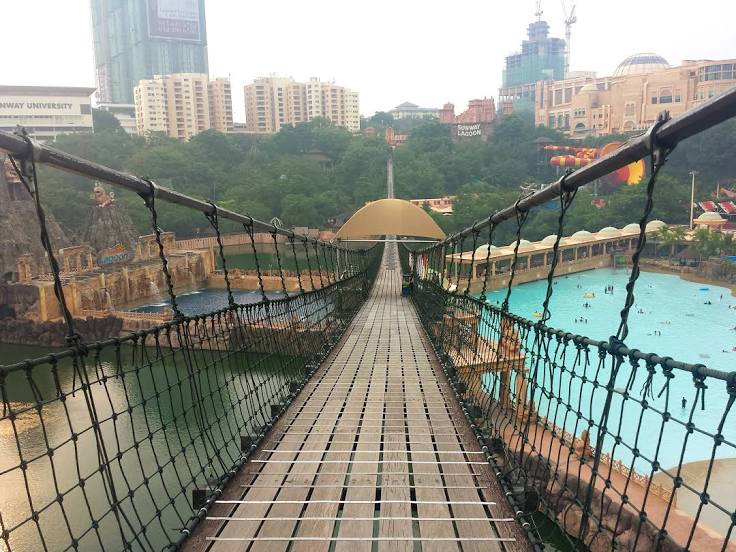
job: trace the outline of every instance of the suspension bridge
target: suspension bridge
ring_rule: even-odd
[[[390,237],[365,250],[309,238],[42,145],[23,134],[0,133],[0,148],[10,154],[19,178],[34,200],[68,346],[35,359],[0,366],[0,436],[6,444],[0,464],[0,492],[14,494],[0,509],[0,544],[6,550],[544,550],[735,550],[736,505],[731,480],[718,473],[719,460],[736,458],[733,407],[736,396],[736,371],[723,372],[640,351],[627,341],[629,311],[634,304],[639,268],[658,173],[677,143],[736,114],[736,89],[675,119],[664,114],[649,131],[600,159],[447,238],[409,249]],[[46,224],[38,166],[43,164],[135,191],[148,211],[171,306],[171,319],[148,329],[94,341],[66,306],[65,287]],[[640,158],[649,158],[649,175],[626,297],[608,341],[598,341],[547,325],[567,211],[581,186]],[[213,229],[228,301],[226,308],[190,316],[180,310],[161,232],[160,203],[174,203],[202,216]],[[526,320],[509,309],[522,233],[530,209],[559,200],[558,232],[547,269],[547,286],[539,320]],[[486,296],[492,271],[485,269],[480,294],[469,293],[476,267],[481,243],[494,244],[494,232],[500,224],[515,224],[516,240],[502,305],[491,305]],[[222,221],[239,224],[255,259],[260,302],[240,305],[233,294],[222,236]],[[254,232],[272,234],[282,293],[266,295]],[[683,461],[695,447],[702,457],[700,477],[691,477]],[[293,260],[295,284],[287,287],[283,262]],[[401,297],[402,274],[411,274],[411,298]],[[662,459],[665,445],[677,451],[675,463]],[[689,408],[675,412],[680,393],[687,396]],[[389,165],[389,197],[394,193]],[[374,234],[385,235],[378,220]]]

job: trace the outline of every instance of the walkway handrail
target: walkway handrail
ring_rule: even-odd
[[[346,248],[306,236],[294,232],[215,205],[213,210],[213,204],[156,184],[146,179],[105,166],[65,152],[53,147],[40,143],[29,137],[0,130],[0,149],[22,158],[32,158],[37,162],[86,177],[106,182],[129,190],[143,196],[149,196],[153,189],[156,199],[184,206],[211,216],[216,209],[218,217],[250,226],[255,230],[291,237],[304,241],[320,243],[339,250],[346,250]]]
[[[708,129],[736,115],[736,87],[681,115],[654,125],[645,133],[631,139],[614,151],[571,173],[563,176],[543,189],[523,198],[519,202],[497,211],[492,215],[476,222],[468,228],[447,237],[442,243],[453,243],[491,224],[497,225],[507,220],[514,219],[518,213],[527,212],[534,207],[542,205],[560,196],[564,193],[573,191],[631,163],[643,159],[661,146],[672,149],[680,142],[698,133]],[[432,245],[417,252],[425,252],[436,247]]]

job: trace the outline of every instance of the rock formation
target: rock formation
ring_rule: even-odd
[[[50,270],[40,239],[40,229],[33,199],[18,178],[8,158],[2,158],[3,169],[0,173],[0,279],[8,281],[16,271],[16,258],[27,253],[32,255],[36,272],[46,272]],[[48,206],[45,206],[47,228],[53,247],[57,250],[68,245],[68,239],[49,211]]]
[[[613,492],[602,493],[600,488],[592,488],[591,512],[582,531],[583,511],[581,504],[585,502],[589,489],[589,481],[579,478],[572,464],[567,472],[564,466],[559,466],[557,475],[553,473],[553,466],[537,454],[523,453],[519,462],[519,452],[509,452],[514,456],[513,461],[507,456],[501,457],[500,462],[507,469],[518,462],[515,485],[524,489],[526,493],[532,492],[543,499],[549,515],[554,516],[562,529],[574,538],[581,534],[586,549],[592,552],[607,552],[614,549],[614,530],[617,549],[628,552],[642,552],[656,549],[662,552],[672,552],[682,549],[668,535],[659,535],[652,523],[641,520],[634,508],[622,505],[620,498]]]
[[[115,201],[114,192],[107,193],[98,182],[95,186],[92,196],[94,204],[91,210],[90,219],[84,234],[82,241],[90,246],[98,253],[106,249],[122,245],[124,250],[134,253],[137,233],[131,220],[124,207]]]
[[[31,345],[42,347],[61,347],[66,345],[66,338],[67,326],[61,321],[36,322],[31,320],[21,318],[17,319],[9,317],[0,319],[0,343]],[[83,336],[86,341],[92,341],[104,339],[113,336],[120,335],[123,324],[122,319],[111,316],[104,318],[95,318],[77,319],[75,323],[75,329]]]

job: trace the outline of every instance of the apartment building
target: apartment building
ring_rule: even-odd
[[[158,75],[151,79],[141,80],[135,88],[134,95],[138,134],[144,135],[154,132],[163,132],[174,139],[187,140],[204,130],[213,129],[223,132],[231,132],[233,128],[232,117],[232,104],[230,84],[227,79],[217,79],[211,82],[206,74],[183,73],[168,75]]]
[[[210,124],[211,128],[223,133],[230,133],[234,131],[232,101],[232,93],[230,80],[225,78],[218,78],[210,81],[208,90],[210,113]]]
[[[335,126],[343,127],[355,133],[360,129],[359,98],[358,93],[332,83],[327,83],[314,78],[305,83],[297,82],[290,78],[276,77],[257,78],[253,83],[245,86],[246,129],[250,132],[275,133],[284,125],[296,124],[310,121],[318,117],[328,118]]]

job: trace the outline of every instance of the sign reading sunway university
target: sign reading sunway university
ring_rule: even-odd
[[[183,40],[197,42],[201,40],[199,0],[147,0],[147,12],[149,35],[152,38]]]
[[[97,257],[99,266],[107,266],[109,265],[127,262],[133,259],[133,253],[125,248],[123,244],[118,244],[113,247],[101,250]]]

